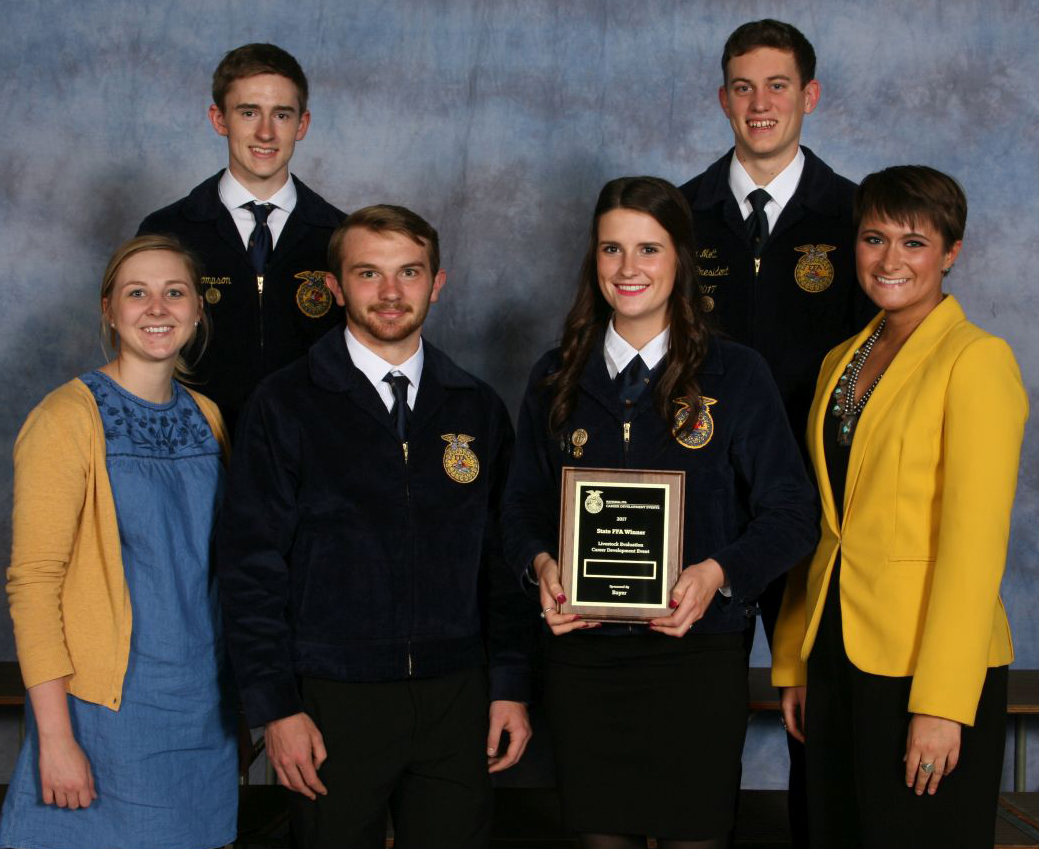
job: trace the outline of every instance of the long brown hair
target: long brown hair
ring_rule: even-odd
[[[654,401],[658,412],[666,423],[674,420],[673,403],[680,397],[689,404],[690,412],[677,434],[688,436],[696,426],[700,405],[700,396],[697,375],[708,348],[709,332],[698,307],[697,290],[698,282],[691,212],[684,198],[674,185],[660,178],[641,176],[618,178],[607,183],[600,193],[593,215],[586,251],[579,274],[575,300],[565,321],[560,351],[561,363],[559,370],[547,376],[543,384],[551,393],[549,427],[554,434],[559,432],[575,408],[578,383],[595,345],[600,344],[612,312],[599,287],[597,265],[599,221],[605,213],[615,209],[628,209],[649,215],[668,232],[676,250],[677,266],[674,284],[669,300],[670,335],[663,371],[656,385]]]

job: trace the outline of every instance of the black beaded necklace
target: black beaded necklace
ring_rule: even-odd
[[[856,404],[854,400],[859,375],[865,362],[882,332],[886,323],[886,316],[860,348],[853,353],[852,359],[846,366],[833,392],[833,403],[830,413],[841,420],[837,435],[837,444],[843,447],[850,446],[858,419],[862,412],[866,403],[883,375],[883,371],[879,374]]]

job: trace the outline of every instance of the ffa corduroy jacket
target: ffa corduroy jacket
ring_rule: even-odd
[[[762,353],[771,370],[800,445],[820,362],[831,348],[860,329],[876,311],[857,285],[854,256],[855,231],[851,215],[855,184],[838,175],[808,149],[803,147],[805,166],[796,191],[778,219],[757,265],[742,216],[728,183],[731,151],[681,188],[692,209],[700,278],[701,306],[715,326],[731,338]]]
[[[528,700],[528,678],[524,640],[530,629],[531,608],[499,556],[498,507],[514,436],[507,412],[494,390],[462,370],[428,341],[405,453],[390,415],[373,386],[350,359],[341,326],[329,332],[304,358],[262,381],[242,415],[217,537],[219,578],[228,644],[247,718],[253,726],[302,711],[296,676],[305,675],[357,683],[437,676],[490,662],[491,699]],[[455,470],[459,451],[468,472]]]
[[[296,360],[331,328],[342,323],[344,315],[324,285],[328,241],[344,215],[293,176],[297,192],[297,204],[289,216],[272,253],[260,288],[237,227],[217,193],[222,170],[196,187],[188,196],[145,217],[137,233],[172,234],[201,260],[206,309],[213,325],[208,344],[192,376],[200,390],[217,402],[232,435],[243,403],[262,377]]]
[[[865,672],[887,676],[913,676],[908,711],[935,715],[972,725],[987,667],[1007,664],[1014,658],[1007,619],[999,597],[1028,401],[1014,357],[1007,344],[968,321],[955,298],[948,296],[920,324],[891,363],[865,407],[853,436],[841,522],[837,518],[825,462],[822,427],[839,374],[882,317],[829,353],[820,371],[808,432],[809,448],[820,486],[822,506],[821,543],[807,567],[791,572],[773,642],[773,685],[804,685],[807,659],[814,644],[836,556],[841,552],[840,593],[845,650],[851,663]]]
[[[637,403],[625,437],[624,412],[615,382],[609,377],[600,344],[589,359],[580,382],[576,407],[560,435],[548,432],[548,394],[540,387],[545,376],[559,367],[558,349],[547,354],[534,367],[520,413],[516,451],[512,463],[503,514],[503,526],[507,560],[518,574],[542,551],[558,556],[558,523],[562,466],[686,471],[683,566],[714,557],[724,569],[732,591],[731,599],[717,594],[707,612],[689,633],[741,632],[755,612],[753,603],[767,583],[810,552],[818,539],[816,498],[787,422],[776,387],[762,358],[745,346],[714,338],[698,378],[706,408],[701,417],[700,447],[684,448],[672,434],[673,423],[662,420],[652,400],[658,369]],[[574,456],[572,433],[579,428],[588,432],[579,457]]]

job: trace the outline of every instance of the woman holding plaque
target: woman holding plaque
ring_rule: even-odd
[[[808,446],[822,492],[821,542],[805,573],[790,577],[773,645],[773,683],[783,688],[784,715],[791,735],[805,739],[811,840],[815,847],[991,847],[1004,748],[1007,666],[1013,655],[1007,619],[998,595],[1005,559],[1027,403],[1015,358],[1007,344],[968,321],[955,297],[943,293],[943,282],[960,252],[967,214],[967,200],[954,179],[925,166],[898,166],[865,177],[856,195],[858,283],[882,311],[859,335],[831,351],[822,365],[808,427]]]
[[[754,351],[711,335],[700,313],[690,211],[682,195],[666,180],[630,176],[607,183],[596,204],[574,302],[563,327],[562,344],[535,364],[520,414],[517,444],[506,494],[503,521],[507,557],[516,570],[537,581],[546,625],[546,697],[565,818],[587,849],[634,849],[654,835],[662,849],[722,848],[733,823],[747,713],[747,677],[743,633],[753,622],[754,600],[767,583],[809,552],[817,539],[815,500],[768,367]],[[661,600],[661,613],[644,624],[602,624],[558,609],[565,599],[557,557],[562,471],[564,466],[625,470],[680,470],[686,473],[681,533],[684,570]]]
[[[205,323],[197,265],[178,244],[165,236],[141,236],[120,245],[107,265],[100,294],[101,327],[118,354],[110,362],[55,389],[28,415],[14,450],[13,542],[7,587],[21,672],[27,689],[26,735],[5,800],[0,825],[0,846],[93,849],[211,849],[234,839],[237,813],[237,755],[234,702],[223,695],[223,649],[209,558],[211,530],[222,485],[222,457],[227,441],[216,405],[175,381],[187,371],[181,353],[204,339]]]

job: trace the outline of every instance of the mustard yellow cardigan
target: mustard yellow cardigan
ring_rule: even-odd
[[[908,711],[944,717],[972,726],[987,668],[1011,663],[1014,654],[1007,619],[1000,596],[1028,399],[1010,346],[968,321],[956,299],[948,295],[922,322],[895,357],[863,410],[851,447],[842,515],[839,522],[826,468],[822,426],[831,404],[830,393],[847,362],[884,316],[829,353],[822,366],[808,423],[807,442],[821,493],[821,542],[809,564],[790,573],[773,641],[773,685],[789,686],[805,684],[805,663],[814,644],[836,556],[841,552],[840,589],[844,644],[848,659],[860,670],[881,676],[913,676]]]
[[[14,451],[13,539],[7,586],[19,662],[26,687],[67,676],[68,691],[77,697],[118,711],[128,662],[132,623],[132,610],[122,562],[115,507],[106,467],[105,439],[100,415],[93,395],[83,382],[76,378],[48,394],[29,415],[18,436]],[[215,403],[189,389],[226,455],[228,446],[225,429]]]

